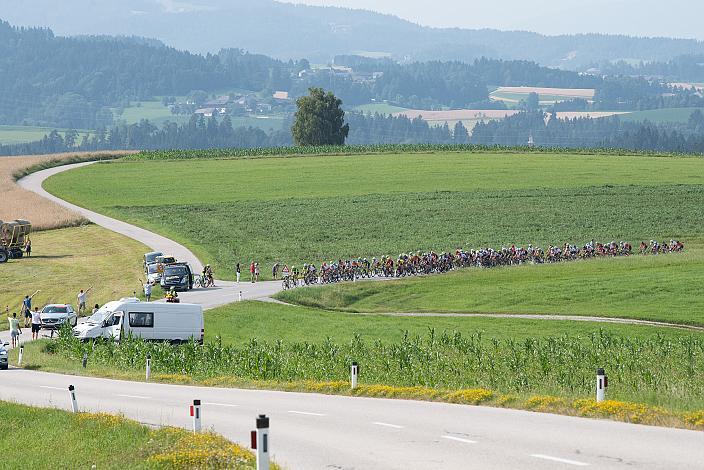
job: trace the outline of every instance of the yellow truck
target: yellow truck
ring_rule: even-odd
[[[17,259],[23,257],[23,251],[29,238],[31,230],[31,222],[19,219],[7,222],[0,221],[0,263],[6,262],[10,259]]]

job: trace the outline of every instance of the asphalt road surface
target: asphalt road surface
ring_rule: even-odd
[[[562,469],[588,466],[597,469],[701,469],[704,461],[704,433],[698,432],[495,408],[412,401],[349,397],[282,392],[212,388],[143,383],[61,375],[16,369],[0,373],[0,399],[70,409],[68,385],[75,385],[79,410],[118,413],[151,425],[171,425],[190,428],[189,406],[194,398],[202,400],[203,429],[211,429],[247,447],[256,415],[265,414],[271,418],[271,449],[273,457],[287,468],[298,469]]]

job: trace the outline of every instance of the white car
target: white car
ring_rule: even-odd
[[[7,370],[9,366],[8,359],[8,350],[5,348],[10,344],[8,343],[0,343],[0,370]]]
[[[154,285],[158,284],[161,280],[162,274],[159,270],[159,265],[156,263],[152,263],[147,266],[145,274],[147,278],[147,283]]]
[[[67,304],[49,304],[44,307],[40,313],[41,320],[43,329],[59,329],[63,325],[67,323],[69,326],[74,327],[77,325],[78,316],[71,305]]]

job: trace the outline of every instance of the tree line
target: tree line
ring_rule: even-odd
[[[403,116],[369,115],[358,113],[346,113],[345,120],[350,129],[345,144],[472,144],[492,146],[526,146],[531,138],[534,146],[574,148],[618,148],[638,150],[689,153],[704,153],[704,113],[695,109],[687,123],[673,124],[640,123],[621,120],[618,116],[595,119],[589,118],[561,119],[541,111],[526,111],[504,119],[479,123],[473,128],[471,135],[463,124],[432,126],[418,117],[412,120]],[[130,125],[121,124],[99,130],[92,134],[80,134],[73,130],[64,134],[53,131],[37,142],[0,146],[0,155],[18,155],[81,151],[131,149],[184,149],[280,147],[294,145],[292,134],[287,131],[266,131],[250,127],[233,128],[228,116],[221,119],[195,117],[185,124],[166,123],[160,128],[146,120]]]

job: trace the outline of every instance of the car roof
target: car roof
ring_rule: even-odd
[[[159,251],[155,251],[151,252],[145,253],[145,256],[152,255],[163,255],[163,253]]]
[[[71,307],[71,305],[69,304],[48,304],[44,306],[44,308],[51,307]]]

